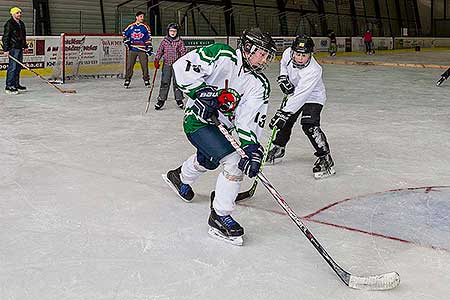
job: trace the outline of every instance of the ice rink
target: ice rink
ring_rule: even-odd
[[[324,78],[328,99],[322,115],[322,127],[328,138],[335,163],[336,176],[318,181],[312,177],[313,149],[300,127],[296,126],[284,160],[280,165],[265,166],[264,173],[338,264],[351,273],[365,275],[396,271],[401,275],[401,285],[392,291],[354,291],[344,285],[263,186],[259,185],[254,197],[238,206],[234,216],[245,229],[244,246],[238,247],[213,239],[208,235],[209,195],[215,184],[217,170],[206,174],[193,186],[196,196],[191,204],[182,202],[162,180],[161,174],[180,165],[194,150],[182,131],[182,110],[178,109],[171,94],[164,110],[156,112],[151,104],[149,114],[143,115],[149,91],[143,84],[139,73],[135,73],[130,89],[125,90],[120,79],[82,80],[64,85],[68,89],[77,89],[77,94],[64,95],[36,78],[25,78],[22,82],[29,90],[17,96],[0,94],[0,300],[78,300],[221,299],[384,300],[446,300],[450,291],[450,81],[439,88],[434,84],[444,70],[366,66],[324,65]],[[276,84],[278,65],[273,63],[267,73],[272,87],[269,108],[269,119],[280,105],[282,95]],[[450,51],[423,53],[432,63],[437,54],[449,58]],[[264,146],[270,133],[267,127],[262,142]],[[246,180],[242,189],[247,189],[253,181]],[[158,95],[159,75],[153,97]],[[387,61],[396,59],[393,55],[384,57]]]

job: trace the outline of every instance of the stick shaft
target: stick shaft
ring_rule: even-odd
[[[146,108],[145,109],[145,113],[147,113],[149,108],[152,95],[154,87],[154,85],[158,69],[155,68],[155,69],[152,81],[152,85],[150,90],[149,95],[147,102]]]
[[[62,93],[66,92],[60,88],[52,83],[50,82],[46,79],[40,75],[40,74],[28,67],[17,59],[11,55],[8,55],[10,59],[12,59],[13,60],[24,68],[33,73],[48,84],[55,88]]]

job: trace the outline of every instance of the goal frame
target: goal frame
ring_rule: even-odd
[[[98,38],[107,37],[111,37],[122,38],[122,34],[100,33],[89,33],[69,32],[65,32],[60,35],[61,60],[61,69],[60,74],[62,83],[64,83],[71,77],[67,73],[67,59],[66,40],[73,36],[74,37],[87,37],[85,38],[94,37],[100,37]],[[121,58],[122,67],[120,73],[116,74],[97,74],[83,75],[75,76],[81,78],[85,77],[86,78],[113,77],[115,76],[120,77],[125,74],[126,66],[127,52],[124,48],[124,52]],[[82,65],[82,63],[79,64]]]

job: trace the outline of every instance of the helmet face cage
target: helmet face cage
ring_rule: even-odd
[[[313,40],[309,37],[304,35],[296,37],[296,38],[293,42],[292,46],[291,47],[291,60],[294,66],[294,67],[302,69],[308,66],[310,62],[314,49],[314,44]],[[295,61],[294,55],[297,53],[306,54],[310,54],[310,56],[307,62],[303,63],[299,63]]]
[[[240,40],[240,47],[241,51],[247,53],[248,55],[247,57],[243,56],[243,59],[246,67],[258,73],[262,72],[274,58],[276,53],[276,47],[269,35],[268,38],[269,42],[263,40],[251,34],[252,33],[248,34],[245,30]],[[250,63],[251,57],[258,51],[256,50],[261,50],[268,54],[264,63],[260,63],[256,65]]]
[[[306,53],[308,52],[299,52],[291,50],[291,60],[295,68],[302,69],[308,66],[311,60],[312,54],[312,52]],[[308,61],[304,63],[300,63],[295,60],[294,56],[296,53],[307,54],[309,54],[310,55]]]
[[[176,33],[175,38],[177,37],[179,33],[178,34],[179,30],[179,25],[176,23],[170,23],[167,27],[167,35],[170,36],[169,33],[170,30],[173,29],[177,30],[177,35]]]

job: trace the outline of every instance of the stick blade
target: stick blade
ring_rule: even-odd
[[[369,276],[361,276],[363,277],[351,275],[348,284],[350,288],[361,290],[388,290],[392,289],[396,287],[400,284],[400,275],[396,272],[391,272],[382,274]]]
[[[63,93],[77,93],[77,91],[75,90],[62,90]]]

